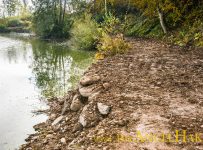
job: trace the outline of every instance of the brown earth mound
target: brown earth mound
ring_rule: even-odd
[[[133,49],[124,55],[119,55],[99,61],[88,69],[81,80],[78,89],[68,92],[67,96],[62,99],[53,99],[50,103],[49,119],[45,122],[35,126],[36,134],[28,136],[27,143],[19,149],[26,150],[67,150],[71,149],[106,150],[181,150],[203,150],[203,53],[203,49],[197,49],[185,50],[155,41],[138,39],[130,39]]]

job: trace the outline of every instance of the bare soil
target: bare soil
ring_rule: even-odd
[[[82,110],[74,112],[67,108],[63,115],[64,117],[58,125],[54,126],[52,124],[55,119],[61,115],[65,101],[67,106],[71,103],[71,96],[78,92],[78,89],[69,91],[65,97],[61,98],[55,98],[50,101],[49,119],[45,122],[35,126],[36,132],[27,139],[27,144],[21,146],[20,150],[67,150],[71,149],[106,150],[196,150],[203,150],[203,56],[203,49],[199,48],[182,49],[178,47],[169,45],[164,43],[151,40],[135,39],[127,39],[133,44],[133,49],[124,55],[119,55],[101,60],[93,64],[85,73],[85,75],[92,74],[96,74],[100,76],[101,80],[95,84],[97,87],[109,83],[109,87],[105,89],[95,97],[90,99],[84,99],[84,105],[88,105],[90,115],[95,116],[97,118],[91,126],[83,128],[78,120]],[[99,114],[96,105],[99,102],[111,106],[111,112],[105,116]],[[150,141],[149,135],[154,134],[154,140]]]

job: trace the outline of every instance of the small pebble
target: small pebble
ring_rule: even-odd
[[[66,143],[66,139],[65,138],[61,138],[60,142],[61,140],[61,143],[65,144]]]

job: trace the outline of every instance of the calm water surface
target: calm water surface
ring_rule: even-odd
[[[92,61],[93,52],[71,50],[61,44],[47,42],[38,40],[22,39],[13,35],[0,35],[0,150],[14,150],[24,143],[24,139],[30,134],[34,133],[33,125],[45,121],[48,116],[42,115],[35,115],[33,112],[40,109],[47,109],[44,99],[53,96],[62,96],[65,92],[76,84],[79,77]]]

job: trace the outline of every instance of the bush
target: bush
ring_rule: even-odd
[[[7,23],[7,26],[10,27],[22,27],[23,25],[22,21],[19,19],[9,19]]]
[[[31,27],[31,22],[29,21],[24,20],[22,23],[24,27]]]
[[[0,25],[8,26],[7,25],[8,19],[6,18],[0,18]]]
[[[0,19],[0,32],[24,32],[22,33],[27,32],[29,32],[31,27],[31,22],[29,21],[24,20],[23,22],[21,19],[21,17],[7,17],[9,18]]]
[[[105,15],[103,19],[105,20],[101,23],[101,26],[105,32],[108,32],[106,33],[110,34],[114,35],[119,33],[122,32],[121,29],[121,23],[119,19],[111,13],[109,13]]]
[[[71,44],[76,48],[84,50],[90,50],[95,49],[98,42],[98,40],[100,36],[99,27],[98,29],[98,24],[92,19],[91,15],[87,14],[85,14],[84,18],[81,18],[74,21],[73,27],[71,31],[72,38],[71,40]]]
[[[118,35],[114,37],[109,35],[105,33],[103,33],[103,35],[99,42],[98,47],[97,45],[98,51],[98,52],[95,57],[97,58],[95,59],[103,59],[104,57],[111,56],[118,54],[123,54],[127,52],[131,47],[131,45],[125,41],[122,34],[118,34]]]
[[[72,25],[72,20],[70,19],[70,15],[66,14],[65,13],[64,20],[59,21],[55,15],[57,15],[56,13],[54,16],[53,11],[52,9],[45,10],[47,9],[43,9],[43,11],[37,11],[33,14],[32,27],[33,31],[38,35],[43,38],[51,38],[56,39],[54,38],[59,38],[63,39],[64,38],[68,38],[69,36],[69,32]]]
[[[194,22],[192,26],[188,25],[187,25],[179,30],[177,33],[175,33],[168,38],[172,41],[171,42],[176,44],[180,46],[196,46],[203,47],[203,22],[199,20],[198,20]]]
[[[147,18],[141,14],[135,14],[137,15],[131,14],[130,14],[126,16],[125,31],[125,35],[128,36],[148,37],[162,37],[164,34],[161,27],[158,19],[156,18]]]
[[[71,26],[71,20],[67,20],[69,19],[65,20],[63,24],[57,24],[57,23],[53,25],[53,26],[50,31],[46,33],[46,37],[51,38],[69,38],[70,34],[69,34]]]
[[[8,30],[6,26],[2,24],[0,24],[0,33],[4,33],[9,31]]]
[[[54,25],[54,20],[52,14],[51,16],[51,12],[46,12],[48,13],[34,13],[33,18],[33,24],[32,28],[34,32],[38,35],[42,37],[48,37],[49,33],[51,32]]]

